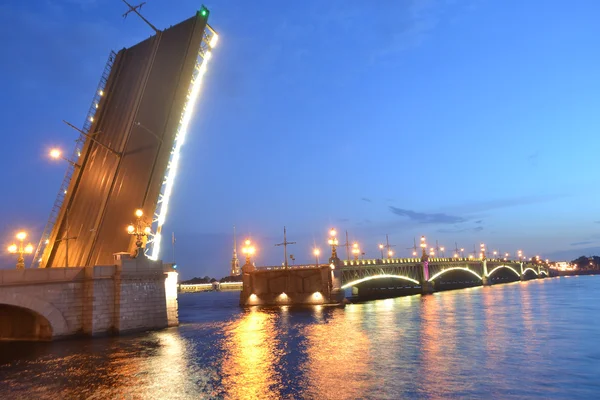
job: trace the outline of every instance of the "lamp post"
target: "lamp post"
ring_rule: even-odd
[[[142,209],[137,209],[134,214],[136,217],[136,222],[127,226],[127,231],[129,235],[135,236],[136,240],[136,253],[135,257],[137,257],[143,253],[144,239],[151,235],[151,227],[144,224],[142,220],[144,214]]]
[[[70,164],[74,167],[78,168],[82,167],[78,164],[70,160],[63,156],[61,150],[56,148],[50,150],[49,155],[51,158],[56,160],[58,159],[62,159]]]
[[[251,258],[255,253],[255,248],[252,244],[250,239],[246,239],[244,242],[244,247],[242,248],[242,252],[245,256],[246,257],[245,262],[246,265],[251,265]]]
[[[336,259],[338,258],[336,249],[338,245],[337,232],[335,228],[331,228],[329,232],[329,236],[328,243],[331,247],[332,251],[331,256],[332,259]]]
[[[384,257],[383,251],[384,247],[384,245],[383,244],[379,244],[378,246],[380,250],[381,254],[381,259],[385,258]]]
[[[360,251],[359,246],[357,242],[354,242],[352,246],[352,253],[355,261],[357,261],[360,254]]]
[[[523,260],[522,259],[522,257],[523,255],[521,250],[518,250],[517,255],[518,253],[519,261]]]
[[[426,248],[427,246],[425,236],[421,236],[420,241],[420,246],[422,250],[422,259],[426,260],[427,258]]]
[[[313,253],[316,259],[316,266],[318,269],[319,265],[319,261],[320,249],[316,248],[313,251]]]
[[[388,250],[388,259],[391,258],[392,258],[393,254],[394,254],[392,250]]]
[[[8,252],[12,254],[18,254],[18,257],[16,267],[18,269],[25,269],[24,258],[24,254],[29,254],[33,253],[33,247],[31,243],[24,245],[24,241],[27,237],[27,233],[23,231],[17,233],[15,237],[18,241],[18,244],[11,244],[8,248]]]
[[[461,248],[460,250],[461,258],[464,258],[464,248]]]
[[[440,249],[442,259],[443,257],[444,259],[445,254],[444,251],[445,251],[445,247],[442,246]]]

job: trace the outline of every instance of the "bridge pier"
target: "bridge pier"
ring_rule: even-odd
[[[424,282],[421,282],[422,294],[423,295],[431,294],[435,292],[435,287],[433,282],[426,281],[422,281]]]

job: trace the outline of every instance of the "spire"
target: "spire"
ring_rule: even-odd
[[[237,255],[237,248],[236,235],[235,226],[233,226],[233,254],[231,262],[231,268],[230,275],[232,276],[236,276],[240,275],[239,261]]]

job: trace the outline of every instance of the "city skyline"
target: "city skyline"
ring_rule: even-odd
[[[327,231],[332,227],[349,234],[374,259],[387,233],[400,254],[408,257],[413,238],[423,236],[453,249],[455,241],[467,251],[481,242],[499,250],[562,259],[600,251],[595,199],[598,193],[593,150],[599,139],[596,135],[599,78],[592,67],[600,61],[593,42],[600,29],[592,18],[600,6],[591,1],[579,3],[579,8],[550,4],[543,8],[515,2],[513,8],[489,3],[410,2],[366,9],[359,2],[331,2],[325,6],[315,1],[268,8],[237,1],[206,5],[214,16],[210,22],[220,35],[185,146],[163,240],[163,261],[171,262],[170,231],[177,237],[176,257],[184,278],[202,275],[225,276],[230,267],[233,224],[238,227],[238,244],[249,234],[257,247],[256,263],[273,265],[283,262],[282,251],[273,245],[280,242],[286,225],[289,239],[298,242],[289,249],[299,262],[313,262],[312,248],[317,247],[327,255]],[[1,5],[4,35],[17,34],[5,51],[14,53],[13,62],[0,67],[3,74],[12,76],[4,91],[5,148],[2,164],[9,172],[2,207],[0,231],[4,245],[12,241],[16,232],[25,229],[34,245],[40,235],[67,165],[47,159],[48,148],[59,147],[68,154],[76,137],[61,121],[82,122],[109,50],[131,45],[153,33],[136,18],[120,19],[124,6],[120,1],[101,0]],[[161,29],[173,25],[200,8],[196,1],[183,1],[173,8],[167,1],[153,0],[144,7],[143,14]],[[13,255],[2,252],[1,268],[14,268]],[[50,40],[41,47],[41,37]]]

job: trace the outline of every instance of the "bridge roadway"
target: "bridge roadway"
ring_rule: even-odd
[[[431,293],[436,291],[502,283],[548,277],[551,273],[546,265],[520,261],[495,259],[439,258],[433,258],[423,261],[419,258],[392,258],[382,259],[338,260],[336,270],[339,287],[346,291],[346,297],[380,297],[416,293]],[[284,267],[260,267],[259,270],[278,270]],[[294,269],[315,268],[315,265],[290,267]]]

